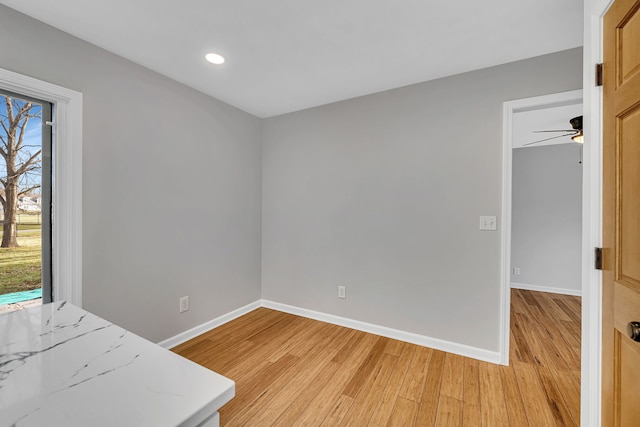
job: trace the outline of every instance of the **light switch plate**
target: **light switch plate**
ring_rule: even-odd
[[[480,230],[490,230],[495,231],[497,227],[497,217],[495,216],[481,216],[480,219]]]

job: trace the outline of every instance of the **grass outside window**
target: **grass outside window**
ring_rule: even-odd
[[[41,226],[38,222],[40,216],[34,215],[22,215],[20,219],[20,223],[18,227],[18,242],[21,247],[15,248],[0,248],[0,294],[18,292],[32,290],[41,287],[42,283],[41,277],[42,273],[41,266],[42,262],[41,243]],[[0,239],[3,234],[0,227]]]

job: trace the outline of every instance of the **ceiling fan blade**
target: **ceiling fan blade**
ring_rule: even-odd
[[[569,136],[573,136],[577,134],[577,133],[573,132],[575,133],[564,134],[566,135],[561,135],[553,137],[540,140],[523,144],[523,146],[526,146],[542,142],[555,139]]]
[[[534,133],[538,133],[555,132],[575,132],[577,133],[578,131],[574,129],[566,129],[562,130],[549,130],[531,131]]]

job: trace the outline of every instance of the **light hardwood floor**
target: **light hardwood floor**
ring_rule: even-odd
[[[221,409],[221,426],[434,426],[579,426],[580,354],[580,298],[532,291],[512,290],[510,367],[505,367],[267,309],[261,308],[176,347],[173,351],[236,381],[236,397]]]

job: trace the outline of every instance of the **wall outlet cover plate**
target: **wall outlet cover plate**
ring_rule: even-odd
[[[497,217],[495,216],[481,216],[480,219],[480,230],[488,230],[493,231],[497,229]]]

